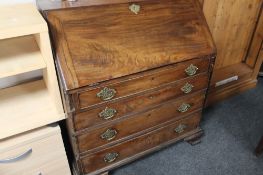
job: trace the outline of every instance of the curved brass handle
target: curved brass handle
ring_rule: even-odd
[[[108,129],[102,134],[101,134],[100,138],[101,136],[101,140],[102,139],[109,141],[114,139],[118,133],[115,129]]]
[[[191,92],[194,86],[192,84],[188,83],[187,83],[180,89],[186,94],[187,94]]]
[[[103,118],[104,120],[108,120],[114,117],[117,112],[117,110],[115,109],[106,107],[103,111],[99,113],[99,117]]]
[[[111,99],[115,97],[116,93],[116,90],[115,89],[111,89],[111,88],[106,87],[104,88],[98,93],[97,94],[97,98],[98,96],[101,100],[106,101]]]
[[[0,164],[8,163],[12,163],[23,159],[30,155],[30,153],[31,155],[33,151],[31,147],[29,150],[15,157],[6,159],[0,160]]]
[[[111,153],[107,153],[104,157],[104,161],[107,163],[112,163],[113,162],[118,158],[119,154],[115,152]]]
[[[130,11],[131,11],[137,15],[140,11],[140,5],[134,4],[133,4],[129,6]]]
[[[191,107],[191,105],[186,103],[183,103],[178,109],[179,112],[184,113],[188,111]]]
[[[187,127],[186,125],[182,124],[181,124],[176,128],[175,127],[174,131],[179,134],[183,132],[184,132]]]
[[[197,67],[192,64],[187,68],[186,67],[185,71],[188,76],[192,76],[196,74],[198,70],[198,67]]]

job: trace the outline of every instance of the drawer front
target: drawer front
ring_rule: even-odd
[[[185,134],[188,132],[193,130],[197,128],[199,124],[201,113],[197,113],[193,115],[186,118],[182,120],[177,121],[165,127],[160,128],[156,130],[141,136],[125,142],[112,147],[106,149],[102,151],[86,157],[81,158],[81,162],[83,169],[84,173],[90,173],[96,170],[109,166],[113,166],[114,163],[118,164],[120,161],[124,161],[130,157],[134,156],[138,154],[160,145]]]
[[[181,63],[180,63],[151,71],[144,73],[139,74],[136,76],[132,76],[132,78],[117,82],[113,83],[106,83],[93,89],[88,90],[84,92],[81,92],[78,96],[79,102],[79,107],[75,107],[78,109],[83,109],[97,104],[101,104],[111,100],[145,91],[145,90],[154,88],[158,86],[170,83],[184,78],[193,76],[208,71],[209,63],[209,59],[196,59]]]
[[[107,123],[125,116],[128,115],[140,112],[149,108],[184,95],[187,94],[191,94],[195,92],[206,88],[208,84],[208,77],[206,73],[203,73],[193,78],[189,78],[182,80],[176,82],[167,86],[154,91],[137,96],[107,103],[95,109],[90,110],[76,114],[73,119],[75,128],[76,132],[77,131],[96,125]],[[185,85],[191,85],[189,87]],[[189,89],[183,87],[185,87],[191,88]]]
[[[60,134],[56,134],[58,135],[53,135],[49,137],[38,140],[19,147],[6,152],[0,153],[0,160],[6,160],[11,158],[18,157],[17,160],[13,160],[5,163],[0,161],[0,175],[40,175],[40,173],[43,175],[70,175],[70,171],[67,160],[66,154],[64,148],[63,142]]]
[[[156,127],[161,124],[168,121],[173,120],[177,120],[182,117],[194,111],[202,108],[205,95],[204,91],[199,92],[192,95],[184,97],[184,98],[167,103],[165,103],[158,107],[149,111],[132,116],[122,121],[118,121],[118,122],[114,124],[110,124],[101,128],[96,129],[77,136],[78,144],[80,153],[102,146],[106,146],[106,144],[112,144],[132,135],[150,128]]]

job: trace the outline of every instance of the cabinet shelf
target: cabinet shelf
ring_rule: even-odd
[[[0,90],[0,109],[1,113],[0,120],[1,125],[0,134],[0,139],[22,132],[51,123],[63,119],[63,114],[59,114],[49,93],[47,89],[43,80],[40,80],[32,82]]]
[[[22,4],[24,5],[10,6],[6,6],[0,7],[0,39],[3,39],[27,35],[39,33],[48,31],[46,23],[37,10],[33,5],[27,4]]]
[[[52,52],[49,36],[47,24],[38,11],[35,5],[31,4],[19,4],[21,5],[7,6],[1,6],[0,9],[0,109],[1,113],[0,118],[0,141],[22,133],[31,130],[59,121],[65,119],[65,115],[61,99]],[[27,81],[28,83],[20,84]]]
[[[0,55],[0,78],[2,78],[28,72],[41,69],[46,68],[46,65],[36,42],[33,35],[30,35],[26,36],[18,37],[10,39],[0,40],[0,46],[1,50]]]

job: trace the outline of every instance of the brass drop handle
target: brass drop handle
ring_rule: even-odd
[[[187,127],[187,126],[183,124],[179,124],[181,125],[177,125],[179,126],[175,128],[174,131],[179,134],[183,132],[184,132]]]
[[[187,68],[186,67],[185,72],[188,76],[192,76],[196,74],[198,70],[198,67],[192,64]]]
[[[104,120],[108,120],[114,117],[117,112],[117,110],[115,109],[106,107],[103,111],[99,113],[99,117],[103,118]]]
[[[190,93],[194,87],[192,84],[188,83],[187,83],[181,88],[181,92],[182,91],[186,94]]]
[[[133,4],[129,6],[130,11],[131,11],[135,14],[137,15],[140,11],[140,6],[141,5]]]
[[[191,107],[191,105],[186,103],[183,103],[178,109],[179,112],[184,113],[188,111]]]
[[[112,163],[113,162],[118,158],[119,154],[115,152],[111,153],[107,153],[104,157],[104,161],[107,163]]]
[[[116,136],[118,133],[115,129],[107,129],[102,135],[101,133],[101,137],[100,135],[101,139],[103,139],[109,141],[113,140]]]
[[[111,99],[115,97],[116,93],[117,93],[115,89],[111,89],[111,88],[106,87],[104,88],[98,93],[97,92],[97,97],[104,101],[110,100]]]

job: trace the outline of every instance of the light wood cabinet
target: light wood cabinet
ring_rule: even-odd
[[[217,58],[214,66],[214,70],[210,86],[210,91],[208,97],[208,104],[211,104],[232,95],[251,88],[255,87],[257,83],[257,75],[263,58],[259,53],[262,47],[263,29],[262,0],[200,0],[203,7],[204,14],[217,47]]]
[[[58,126],[48,126],[29,132],[22,134],[0,142],[0,174],[3,175],[71,175],[61,135],[60,130]]]
[[[25,5],[7,6],[1,6],[0,9],[0,89],[0,109],[1,113],[0,122],[1,126],[0,131],[0,140],[9,137],[64,119],[65,117],[58,85],[54,62],[51,49],[47,25],[45,21],[37,10],[36,7],[30,4],[23,4]],[[41,74],[39,79],[28,82],[14,82],[15,86],[9,87],[2,87],[2,79],[6,82],[16,80],[19,76],[34,72],[38,70]]]
[[[7,6],[1,6],[0,9],[0,109],[1,113],[0,122],[0,175],[71,175],[60,131],[59,126],[46,126],[53,123],[66,118],[65,116],[62,104],[50,42],[47,24],[38,11],[36,7],[31,4],[23,4],[25,5]],[[25,80],[20,78],[25,76]],[[4,82],[9,82],[7,86]],[[26,77],[30,74],[30,78]]]

